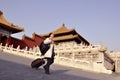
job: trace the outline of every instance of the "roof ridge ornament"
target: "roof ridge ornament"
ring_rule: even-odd
[[[3,13],[0,9],[0,15],[4,14]]]
[[[65,26],[64,22],[62,25],[63,26]]]

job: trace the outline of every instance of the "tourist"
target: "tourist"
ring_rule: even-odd
[[[51,64],[53,64],[54,60],[55,53],[54,52],[54,41],[53,40],[54,34],[51,33],[50,32],[49,37],[44,40],[44,44],[49,44],[50,47],[44,55],[44,59],[45,58],[47,62],[43,67],[45,71],[46,74],[50,74],[50,73],[49,69]]]

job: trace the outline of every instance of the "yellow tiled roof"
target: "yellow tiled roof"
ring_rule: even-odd
[[[43,36],[47,36],[51,33],[56,34],[54,35],[64,33],[70,32],[75,30],[73,29],[67,29],[64,24],[57,29],[49,33],[43,34],[40,35]]]
[[[2,26],[4,27],[11,30],[12,32],[13,30],[13,33],[24,31],[24,28],[20,27],[9,22],[4,18],[3,13],[4,12],[0,11],[0,25],[4,25]]]
[[[63,25],[51,33],[56,34],[58,34],[68,32],[72,30],[66,28],[64,24]]]
[[[55,35],[54,40],[54,41],[58,41],[71,40],[77,40],[77,42],[81,42],[82,41],[89,45],[89,42],[80,35],[77,33],[75,29],[67,29],[64,24],[57,29],[51,32],[46,34],[42,34],[41,36],[46,37],[48,37],[50,33],[53,33]]]
[[[54,37],[54,41],[62,40],[66,40],[71,39],[78,38],[78,35],[66,35],[66,36]]]

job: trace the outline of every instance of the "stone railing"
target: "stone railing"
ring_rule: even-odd
[[[120,73],[120,52],[108,52],[109,54],[108,55],[114,60],[115,64],[115,72]]]
[[[98,72],[107,73],[112,73],[111,69],[112,71],[114,67],[113,62],[107,55],[105,55],[106,53],[104,52],[108,49],[106,48],[102,45],[92,46],[82,46],[78,44],[76,45],[70,45],[72,46],[67,45],[63,44],[65,45],[56,45],[55,47],[56,59],[56,63],[63,65],[74,67],[86,70]]]
[[[99,72],[111,74],[112,72],[113,66],[110,60],[105,60],[107,59],[105,58],[110,59],[103,54],[105,54],[104,51],[106,51],[106,47],[105,49],[104,47],[100,45],[96,46],[89,46],[73,45],[72,44],[69,46],[59,45],[55,45],[55,52],[56,54],[55,59],[55,63],[67,66],[78,68],[85,70],[93,71],[95,72]],[[4,46],[3,47],[1,43],[0,48],[1,53],[2,51],[12,54],[25,57],[28,58],[34,59],[40,57],[41,53],[39,49],[39,47],[36,47],[28,49],[27,47],[24,49],[20,49],[20,46],[16,47],[18,48],[13,48],[13,46],[12,45],[8,46],[9,45]],[[108,65],[105,65],[106,64]]]
[[[39,47],[36,47],[28,49],[27,47],[24,49],[20,49],[20,46],[16,47],[18,48],[13,48],[13,45],[8,46],[7,44],[4,46],[3,47],[1,43],[0,46],[0,51],[3,52],[1,51],[5,52],[16,55],[21,56],[32,59],[34,59],[42,56],[40,56],[41,54],[41,53],[39,49]]]

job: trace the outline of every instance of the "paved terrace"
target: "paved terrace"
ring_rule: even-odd
[[[73,68],[69,67],[62,66],[55,64],[54,63],[51,67],[51,73],[50,75],[46,75],[44,72],[44,70],[41,66],[41,68],[37,70],[33,69],[31,69],[30,64],[33,61],[30,59],[26,58],[9,54],[2,52],[0,52],[0,80],[120,80],[120,74],[116,74],[114,73],[110,75],[106,74],[96,73],[89,72],[78,69]]]

